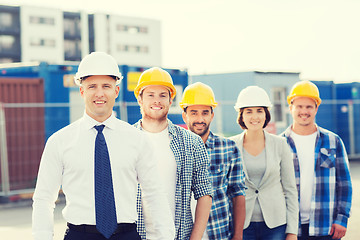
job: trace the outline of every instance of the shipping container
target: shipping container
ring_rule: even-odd
[[[46,139],[54,132],[69,124],[69,116],[70,110],[68,105],[69,101],[69,89],[68,85],[69,79],[67,76],[73,76],[77,70],[77,65],[53,65],[42,62],[27,65],[23,64],[8,64],[1,66],[0,64],[1,76],[12,77],[26,78],[30,79],[35,78],[39,78],[43,79],[43,92],[41,93],[44,99],[44,104],[51,104],[58,107],[46,107],[44,116],[45,124],[45,135]]]
[[[79,88],[74,83],[73,79],[78,67],[76,64],[53,65],[43,62],[31,65],[17,64],[8,64],[0,66],[1,76],[7,76],[31,78],[40,78],[44,79],[44,103],[51,107],[45,108],[45,133],[46,139],[56,131],[81,117],[84,110],[84,104],[79,92]],[[139,120],[141,117],[140,109],[135,98],[133,91],[142,72],[148,68],[123,65],[119,65],[120,71],[124,77],[121,83],[119,96],[116,101],[114,109],[117,117],[132,124]],[[172,69],[165,69],[172,77],[175,87],[177,90],[177,94],[169,111],[169,119],[175,124],[183,125],[179,104],[183,90],[188,84],[188,74],[186,70]]]
[[[2,193],[15,190],[33,188],[35,184],[40,158],[42,153],[45,140],[44,115],[44,108],[40,105],[44,103],[44,85],[43,79],[35,78],[22,78],[0,77],[0,99],[2,115],[0,120],[3,124],[3,130],[0,141],[1,146],[1,151],[5,151],[4,146],[7,148],[7,155],[1,154],[2,158],[6,155],[6,159],[1,159],[1,162],[7,160],[7,164],[1,164],[1,173],[0,191]]]
[[[337,106],[337,132],[340,136],[344,142],[346,147],[349,154],[354,156],[356,155],[360,155],[360,83],[355,82],[353,83],[336,84]]]
[[[6,136],[6,143],[7,163],[3,164],[3,156],[0,163],[1,175],[0,197],[5,192],[31,188],[35,186],[36,177],[41,155],[46,141],[53,133],[81,117],[84,112],[84,103],[79,92],[79,87],[75,85],[73,79],[78,67],[77,63],[60,65],[54,65],[43,62],[30,64],[0,64],[0,105],[4,108],[6,126],[3,132]],[[122,65],[119,68],[124,77],[120,85],[120,93],[115,103],[114,112],[117,117],[132,124],[141,118],[140,108],[134,95],[133,91],[141,74],[147,68]],[[179,103],[183,90],[188,84],[188,75],[186,70],[170,69],[164,69],[169,72],[173,79],[174,84],[177,90],[177,94],[169,111],[169,118],[174,124],[183,125]],[[0,138],[2,133],[0,128]]]
[[[332,131],[336,133],[338,132],[338,126],[337,109],[338,111],[336,104],[336,84],[332,81],[311,81],[318,87],[319,91],[320,97],[322,100],[321,107],[319,107],[316,117],[316,121],[318,125],[324,128]]]

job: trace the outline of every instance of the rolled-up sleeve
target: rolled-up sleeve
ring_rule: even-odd
[[[336,196],[337,202],[336,206],[337,208],[336,210],[337,214],[334,220],[334,223],[347,227],[348,218],[350,217],[350,213],[352,201],[352,186],[350,172],[349,167],[349,163],[346,151],[343,143],[341,139],[337,137],[337,142],[336,165]]]
[[[228,180],[229,180],[227,193],[230,198],[233,198],[240,195],[245,196],[245,188],[246,190],[245,181],[245,176],[243,171],[243,167],[241,158],[240,153],[234,142],[234,144],[231,148],[231,153],[229,154],[230,158],[230,167]]]
[[[199,137],[194,144],[193,154],[194,156],[194,176],[192,182],[192,189],[194,193],[194,197],[196,200],[203,196],[208,195],[213,196],[212,183],[210,179],[208,170],[209,168],[210,160],[207,152],[205,148],[205,146],[200,137]]]

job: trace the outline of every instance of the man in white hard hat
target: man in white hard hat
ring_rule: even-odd
[[[166,196],[159,180],[154,154],[147,136],[127,123],[115,118],[112,110],[116,99],[119,93],[119,84],[122,77],[115,59],[106,53],[95,52],[84,57],[79,66],[75,79],[76,84],[80,86],[80,93],[85,103],[85,112],[82,118],[53,134],[47,141],[41,160],[35,192],[33,198],[33,235],[35,240],[53,240],[53,213],[60,186],[66,198],[66,205],[63,212],[68,228],[65,236],[65,240],[91,239],[95,240],[116,239],[139,240],[140,237],[136,230],[137,213],[136,206],[137,186],[140,181],[143,191],[146,210],[153,218],[153,227],[150,232],[151,239],[160,239],[167,240],[171,239],[174,233],[174,226],[171,222],[171,214],[166,201]]]
[[[218,239],[229,240],[242,239],[245,216],[245,180],[240,153],[234,141],[216,135],[211,132],[209,128],[214,116],[213,110],[217,105],[213,91],[208,85],[198,82],[186,87],[184,91],[180,106],[183,110],[183,119],[189,129],[201,137],[205,145],[210,157],[210,166],[209,170],[213,185],[213,201],[207,228],[202,239],[209,239],[213,240]]]
[[[312,239],[316,240],[339,239],[345,236],[347,228],[347,224],[350,214],[352,199],[352,186],[349,168],[349,163],[345,147],[340,137],[336,134],[320,127],[316,124],[315,119],[321,101],[318,88],[315,84],[309,81],[300,81],[294,85],[287,99],[291,115],[293,119],[292,125],[288,127],[282,135],[286,137],[289,145],[293,153],[293,159],[296,179],[299,196],[300,221],[299,238],[297,239],[303,240]]]
[[[134,125],[145,132],[152,140],[151,145],[154,146],[158,162],[161,178],[167,190],[168,200],[173,216],[172,222],[175,223],[175,234],[172,239],[185,240],[189,239],[193,240],[200,239],[206,227],[211,206],[211,200],[212,190],[208,172],[209,159],[203,142],[200,137],[181,127],[174,125],[167,117],[168,112],[176,93],[170,74],[163,69],[154,67],[144,71],[140,77],[134,92],[141,109],[142,119]],[[143,239],[151,239],[148,235],[148,229],[153,223],[145,220],[146,233],[142,223],[142,219],[140,216],[139,223],[139,231]],[[190,202],[192,192],[197,202],[194,224],[193,224]],[[139,206],[140,213],[142,213],[146,216],[147,212]]]

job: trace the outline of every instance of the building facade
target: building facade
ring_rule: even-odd
[[[79,61],[90,52],[97,51],[104,51],[114,56],[120,65],[153,66],[161,66],[162,62],[161,55],[161,23],[157,20],[114,15],[99,13],[89,14],[85,12],[64,12],[63,10],[28,6],[8,6],[0,5],[0,63],[39,61],[43,61],[54,64],[60,64],[66,61]]]

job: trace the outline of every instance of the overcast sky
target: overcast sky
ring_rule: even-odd
[[[215,0],[184,0],[180,1],[166,0],[103,0],[99,1],[87,0],[63,0],[59,1],[45,0],[0,0],[0,4],[28,4],[74,11],[84,10],[89,13],[98,12],[157,19],[162,21],[162,51],[163,67],[176,68],[187,68],[191,75],[257,70],[262,71],[288,71],[301,72],[301,79],[318,80],[332,80],[336,82],[343,82],[360,81],[360,1],[356,0],[228,0],[221,1]]]

